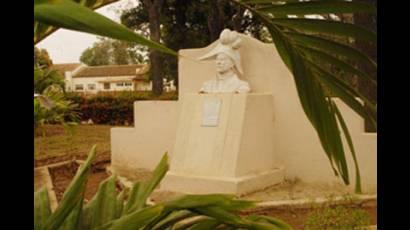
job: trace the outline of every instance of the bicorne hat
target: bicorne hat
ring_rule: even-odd
[[[202,60],[214,58],[217,54],[222,53],[226,54],[227,55],[233,60],[235,67],[240,74],[243,74],[243,72],[240,59],[240,54],[238,50],[239,46],[240,48],[241,39],[239,35],[236,31],[232,31],[228,29],[224,29],[221,33],[220,35],[219,42],[212,50],[202,56],[198,58],[198,60]]]

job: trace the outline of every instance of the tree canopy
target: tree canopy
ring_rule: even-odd
[[[83,51],[80,57],[80,61],[90,66],[111,65],[121,65],[130,64],[143,63],[147,61],[147,57],[144,53],[147,49],[134,44],[128,42],[110,39],[104,38],[99,38],[99,41],[95,42],[92,47],[90,47]]]
[[[53,63],[46,49],[40,49],[34,46],[34,65],[40,68],[42,68],[46,67],[46,68],[50,67]]]
[[[203,47],[217,39],[222,29],[229,28],[241,32],[246,33],[265,42],[270,40],[267,30],[263,26],[260,20],[254,17],[249,13],[227,1],[183,0],[166,0],[161,8],[160,16],[161,30],[161,41],[168,47],[174,50]],[[149,34],[149,13],[144,4],[140,4],[133,8],[122,10],[121,15],[121,23],[143,35]],[[164,78],[171,80],[177,79],[178,76],[177,71],[177,58],[170,56],[164,56],[162,67],[164,71]],[[209,15],[217,15],[212,17]]]

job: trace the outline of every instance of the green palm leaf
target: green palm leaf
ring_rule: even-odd
[[[133,191],[130,197],[131,197],[126,206],[125,213],[130,213],[136,210],[138,210],[146,206],[146,201],[152,192],[158,185],[165,175],[169,168],[167,152],[161,160],[153,172],[152,178],[148,181],[142,182],[138,184],[134,187]]]
[[[194,211],[207,216],[214,218],[215,220],[230,226],[241,229],[267,230],[282,230],[282,228],[278,227],[277,229],[276,226],[271,224],[260,222],[256,222],[249,219],[243,218],[239,216],[229,212],[219,207],[214,206],[212,207],[199,207],[194,209]]]
[[[164,203],[165,207],[165,210],[171,209],[175,210],[182,209],[189,209],[195,207],[201,207],[217,205],[220,207],[230,211],[237,211],[248,208],[254,207],[255,203],[251,201],[235,200],[233,195],[219,194],[208,194],[206,195],[186,195],[171,201]]]
[[[139,189],[139,188],[141,184],[140,182],[136,182],[132,187],[130,194],[128,198],[128,200],[123,209],[122,213],[125,214],[131,212],[129,211],[136,202],[137,197]]]
[[[320,37],[303,34],[289,32],[285,32],[289,39],[291,39],[296,45],[306,47],[313,47],[318,49],[329,54],[336,54],[345,58],[349,60],[357,61],[368,65],[374,68],[377,68],[377,63],[367,56],[356,49],[346,45],[327,39],[322,38]]]
[[[34,229],[42,229],[44,226],[47,220],[51,214],[51,211],[49,198],[46,185],[44,186],[34,193]]]
[[[66,190],[60,203],[58,207],[54,212],[46,221],[44,229],[56,229],[63,224],[65,220],[70,214],[73,209],[77,206],[79,201],[82,202],[83,198],[83,192],[85,188],[87,177],[90,171],[91,163],[94,159],[96,154],[96,146],[94,145],[91,150],[86,161],[81,165],[76,174],[74,178]]]
[[[244,209],[249,208],[254,206],[254,202],[250,201],[239,200],[235,200],[233,195],[217,194],[209,194],[207,195],[186,195],[181,197],[174,200],[163,203],[164,207],[164,211],[157,219],[150,223],[150,225],[146,226],[145,230],[152,229],[155,225],[157,229],[158,228],[172,224],[173,224],[192,215],[192,211],[187,213],[183,212],[177,216],[176,213],[185,210],[191,210],[195,208],[217,206],[227,211],[238,211]],[[171,219],[165,224],[158,223],[166,217]]]
[[[64,221],[62,225],[59,229],[63,230],[67,230],[78,229],[78,224],[80,224],[80,217],[82,213],[84,191],[82,191],[81,199],[77,201],[77,204],[68,216]]]
[[[291,1],[244,1],[231,1],[247,9],[262,21],[268,29],[275,45],[282,59],[293,74],[299,98],[305,113],[315,129],[325,152],[336,175],[340,175],[345,184],[349,184],[349,176],[341,134],[342,131],[349,140],[348,129],[342,124],[342,130],[339,129],[338,122],[342,122],[336,106],[332,100],[327,96],[326,90],[330,90],[332,94],[338,96],[350,107],[364,118],[370,118],[375,124],[376,105],[370,103],[368,99],[362,95],[341,79],[323,68],[321,64],[325,64],[338,67],[341,71],[354,74],[368,80],[376,85],[377,81],[375,77],[370,76],[347,62],[347,60],[360,62],[377,69],[376,63],[366,55],[351,47],[329,38],[323,38],[322,34],[334,38],[341,37],[352,38],[369,42],[377,42],[376,37],[374,33],[356,25],[328,20],[289,18],[278,18],[273,16],[285,16],[291,14],[352,13],[375,12],[375,6],[352,1],[311,1],[307,2]],[[356,191],[360,193],[360,172],[356,169]],[[357,98],[371,105],[371,113],[367,111]],[[348,140],[350,151],[354,153],[353,144]],[[358,165],[355,157],[355,165]]]
[[[360,40],[368,41],[372,42],[376,42],[377,38],[375,33],[361,27],[348,23],[344,23],[335,21],[331,21],[319,19],[301,19],[297,18],[287,19],[277,19],[275,18],[270,20],[273,24],[281,26],[288,28],[295,29],[305,32],[311,32],[324,34],[335,35],[342,37],[348,37]]]
[[[116,176],[114,175],[104,181],[100,184],[99,189],[95,196],[95,203],[93,206],[93,212],[92,214],[93,218],[91,224],[91,228],[95,228],[100,226],[110,221],[115,219],[117,214],[117,205],[116,182]]]
[[[366,3],[358,2],[336,1],[312,1],[310,2],[298,2],[279,5],[267,6],[262,8],[258,8],[259,11],[270,13],[274,15],[278,13],[281,14],[301,15],[316,14],[325,14],[348,13],[375,13],[376,9],[374,5]]]
[[[178,222],[186,219],[193,216],[196,216],[196,214],[186,210],[182,210],[180,211],[176,211],[171,213],[167,215],[163,215],[162,218],[158,218],[145,227],[144,230],[155,230],[166,229],[173,226]]]
[[[299,2],[299,0],[243,0],[241,1],[247,4],[266,4],[270,5],[275,4],[281,5],[285,3],[290,3]]]
[[[68,29],[83,32],[99,35],[141,44],[165,53],[177,56],[176,52],[160,44],[147,39],[142,36],[135,33],[126,27],[111,20],[81,5],[69,0],[35,0],[34,11],[34,17],[36,21],[41,22],[45,24]]]
[[[231,195],[216,194],[202,195],[186,195],[174,200],[150,206],[145,206],[146,193],[151,193],[163,176],[164,171],[168,169],[167,155],[164,156],[152,178],[144,184],[135,186],[134,195],[139,197],[129,197],[130,208],[127,213],[121,213],[122,205],[128,190],[123,190],[117,197],[115,187],[115,176],[112,176],[101,183],[95,196],[83,207],[83,201],[84,191],[83,187],[85,180],[84,176],[89,172],[92,160],[95,156],[95,145],[87,160],[79,169],[74,179],[64,195],[63,200],[55,213],[51,214],[46,187],[35,193],[35,229],[90,229],[103,230],[108,229],[112,230],[133,229],[155,230],[210,229],[268,229],[289,230],[288,226],[280,220],[261,216],[257,218],[246,218],[239,216],[234,212],[253,206],[253,202],[237,200]],[[134,208],[139,201],[143,204],[140,208]],[[73,199],[73,197],[80,197],[80,199]],[[146,191],[141,194],[137,191]],[[67,203],[70,199],[73,203]]]
[[[343,130],[343,132],[348,143],[349,148],[355,165],[356,176],[355,191],[358,193],[362,192],[361,191],[361,187],[360,170],[358,165],[358,161],[356,155],[356,151],[355,153],[353,142],[349,132],[346,124],[338,108],[335,104],[336,103],[332,102],[332,106],[335,112]]]
[[[108,229],[113,230],[134,229],[138,229],[145,226],[146,225],[151,221],[157,217],[162,212],[163,208],[163,206],[159,205],[154,205],[156,206],[147,207],[122,216],[120,218],[107,223],[100,227],[95,229],[98,230]]]
[[[199,230],[203,230],[216,229],[221,223],[217,220],[209,218],[203,218],[205,219],[201,219],[193,221],[192,221],[183,225],[179,226],[175,229],[180,229]]]
[[[117,197],[116,208],[115,218],[119,218],[121,216],[124,206],[125,197],[128,190],[127,189],[123,189]]]
[[[183,222],[178,223],[172,227],[172,230],[180,230],[184,229],[193,230],[200,230],[215,229],[218,225],[222,224],[217,220],[205,216],[202,216],[187,220],[182,223]]]
[[[279,219],[271,217],[265,216],[255,215],[251,215],[248,217],[247,218],[253,221],[264,221],[268,223],[272,224],[278,227],[278,229],[286,230],[290,230],[293,228],[288,224]]]
[[[288,51],[290,55],[294,77],[300,100],[303,108],[308,118],[316,130],[320,139],[322,146],[327,154],[328,157],[336,175],[340,174],[345,184],[349,184],[349,179],[347,166],[343,151],[343,146],[339,134],[338,128],[333,116],[329,109],[329,103],[326,99],[323,87],[321,85],[315,78],[312,72],[307,67],[302,57],[289,46],[288,47]]]
[[[378,81],[367,74],[348,63],[344,61],[334,57],[333,56],[319,50],[307,47],[305,47],[301,46],[300,49],[303,53],[313,59],[313,60],[310,61],[318,60],[324,63],[328,62],[334,66],[338,67],[346,72],[353,74],[362,78],[368,81],[376,86]]]
[[[46,24],[35,21],[35,26],[34,32],[35,30],[34,37],[34,44],[38,43],[58,29],[58,27],[51,26]],[[104,6],[119,1],[117,0],[71,0],[93,10],[97,9]]]
[[[315,71],[318,71],[315,75],[320,82],[325,85],[337,96],[341,99],[351,108],[357,113],[363,117],[369,118],[371,122],[372,122],[376,125],[374,118],[376,114],[376,109],[374,104],[372,103],[365,97],[347,83],[340,79],[336,77],[332,74],[324,70],[317,65],[313,63],[308,61],[309,66]],[[368,113],[363,104],[360,103],[355,97],[359,97],[369,108],[371,113]]]

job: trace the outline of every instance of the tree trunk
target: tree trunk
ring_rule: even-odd
[[[212,42],[218,39],[220,34],[224,28],[224,16],[223,5],[224,1],[222,0],[209,0],[209,10],[208,23],[208,27],[210,34],[210,42]]]
[[[233,20],[233,29],[238,32],[241,33],[243,32],[242,25],[243,15],[245,11],[244,8],[240,7],[237,7],[237,13],[234,15]]]
[[[143,3],[148,11],[149,19],[150,39],[156,42],[160,42],[161,35],[160,34],[160,11],[164,0],[144,0]],[[150,59],[151,70],[153,86],[153,93],[156,95],[161,95],[163,92],[163,69],[162,71],[163,58],[160,52],[152,49],[150,49],[149,59]]]

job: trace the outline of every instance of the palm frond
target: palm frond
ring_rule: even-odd
[[[138,43],[168,54],[177,56],[176,52],[156,42],[154,42],[142,36],[135,33],[126,27],[111,20],[93,11],[93,10],[83,6],[70,0],[35,0],[34,7],[34,19],[38,22],[48,25],[72,30],[94,34],[121,40]],[[38,29],[38,25],[34,27]]]
[[[277,49],[283,61],[293,74],[299,98],[305,113],[316,131],[322,146],[336,175],[340,175],[346,185],[350,183],[345,151],[341,136],[343,132],[348,139],[350,151],[354,154],[354,148],[349,133],[336,106],[328,94],[328,90],[333,95],[337,96],[358,114],[376,124],[377,106],[342,79],[341,75],[333,73],[324,66],[335,66],[345,73],[349,73],[370,81],[373,85],[377,85],[376,77],[368,74],[348,62],[355,61],[366,64],[374,69],[378,68],[376,62],[363,53],[347,44],[352,40],[359,40],[371,43],[377,43],[377,38],[374,32],[353,24],[327,19],[320,19],[320,14],[349,13],[375,13],[376,9],[374,5],[355,1],[276,1],[246,0],[242,1],[232,0],[232,2],[248,10],[262,21],[268,30]],[[360,173],[357,167],[356,172],[356,191],[361,193],[360,180]],[[359,165],[355,156],[354,158],[355,166]],[[316,17],[304,17],[307,15],[316,15]],[[370,110],[366,109],[364,104],[369,105]],[[340,39],[348,41],[341,44]],[[342,124],[341,130],[338,121]]]

